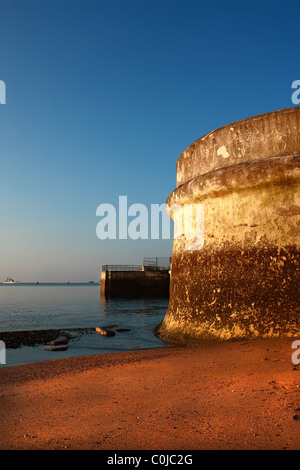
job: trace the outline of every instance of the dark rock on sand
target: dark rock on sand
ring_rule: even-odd
[[[94,329],[96,330],[95,331],[99,334],[103,336],[115,336],[115,331],[109,329],[105,327],[98,327]]]
[[[6,348],[10,348],[14,349],[19,348],[23,346],[31,346],[44,345],[48,344],[56,339],[60,336],[65,336],[68,341],[73,340],[85,334],[89,334],[94,331],[94,328],[68,328],[66,329],[59,329],[37,330],[30,330],[14,331],[0,332],[0,340],[4,341]]]

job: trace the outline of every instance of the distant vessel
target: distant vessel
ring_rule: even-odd
[[[7,277],[6,281],[3,281],[2,284],[13,284],[20,283],[20,281],[16,281],[10,277]]]

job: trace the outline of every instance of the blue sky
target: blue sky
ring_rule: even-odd
[[[127,195],[129,205],[138,203],[147,205],[164,203],[176,184],[176,160],[185,148],[206,133],[231,122],[254,115],[291,106],[292,82],[300,78],[299,63],[298,32],[300,4],[294,1],[279,1],[111,0],[0,0],[0,79],[6,83],[6,104],[0,107],[0,281],[10,276],[22,281],[81,281],[98,280],[102,264],[140,264],[144,256],[171,256],[173,240],[99,240],[96,235],[96,208],[103,203],[118,205],[119,195]]]

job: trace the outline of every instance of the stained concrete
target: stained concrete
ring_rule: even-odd
[[[167,201],[168,206],[179,205],[184,212],[184,204],[204,204],[204,242],[202,249],[186,250],[185,229],[181,238],[174,239],[173,246],[169,307],[166,315],[156,332],[161,338],[174,343],[179,343],[265,337],[296,336],[300,334],[300,300],[299,291],[300,267],[300,108],[296,107],[255,116],[220,128],[199,139],[184,151],[177,161],[177,188],[172,192]]]

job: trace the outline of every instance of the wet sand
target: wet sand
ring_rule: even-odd
[[[268,339],[225,343],[185,348],[168,348],[62,359],[0,369],[0,395],[2,426],[0,449],[89,449],[130,450],[257,449],[300,449],[300,366],[295,366],[291,361],[293,339]]]

